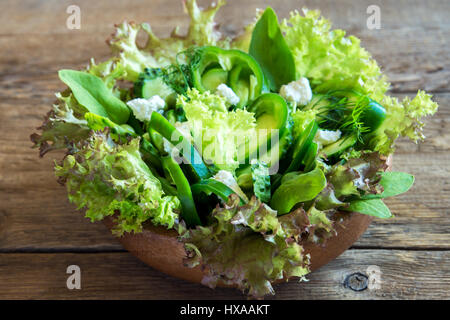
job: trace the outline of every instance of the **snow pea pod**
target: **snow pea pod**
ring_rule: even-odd
[[[233,190],[221,182],[213,179],[207,179],[199,182],[191,186],[192,194],[193,192],[194,199],[200,198],[202,193],[209,195],[214,194],[225,202],[227,202],[230,195],[235,193]],[[245,203],[241,198],[241,204],[244,205]]]
[[[316,121],[312,121],[305,130],[298,138],[295,142],[293,158],[290,164],[286,170],[286,173],[298,170],[304,159],[311,145],[316,134],[318,129],[318,125]]]
[[[191,181],[195,183],[203,179],[209,178],[211,175],[209,170],[203,161],[202,157],[192,144],[163,116],[157,112],[153,112],[149,124],[149,131],[154,130],[178,148],[181,154],[185,159],[187,163],[183,163],[186,172]],[[173,138],[178,139],[178,141],[174,141]]]
[[[174,159],[170,156],[166,156],[162,158],[162,163],[164,168],[170,175],[176,186],[177,191],[177,195],[180,200],[182,208],[181,216],[185,221],[188,226],[194,226],[202,224],[198,215],[192,195],[192,192],[188,181],[183,172],[181,168]]]

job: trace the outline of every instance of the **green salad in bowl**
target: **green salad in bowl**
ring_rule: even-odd
[[[222,36],[214,23],[215,14],[225,1],[202,11],[193,0],[187,0],[183,3],[192,20],[185,36],[175,29],[169,38],[158,38],[148,25],[124,22],[118,25],[109,42],[113,57],[99,64],[92,60],[86,70],[59,70],[59,78],[68,88],[56,94],[57,100],[39,130],[30,137],[42,156],[51,150],[66,149],[68,154],[55,166],[56,177],[67,187],[69,199],[93,221],[113,218],[113,233],[118,236],[143,232],[148,224],[174,230],[186,253],[185,263],[192,268],[200,264],[208,269],[202,282],[212,287],[220,281],[240,288],[256,298],[272,292],[271,282],[296,276],[302,279],[310,270],[310,258],[302,246],[308,242],[325,244],[336,232],[336,226],[353,212],[385,219],[393,216],[381,199],[407,192],[415,179],[407,173],[386,171],[397,137],[408,137],[415,142],[424,138],[422,117],[435,113],[438,107],[429,94],[419,90],[415,98],[398,99],[387,95],[389,84],[375,61],[354,36],[346,36],[345,30],[331,29],[330,23],[314,10],[293,11],[287,19],[279,20],[271,7],[258,12],[255,20],[239,36],[232,38]],[[138,32],[147,35],[147,43],[141,48],[137,43]]]

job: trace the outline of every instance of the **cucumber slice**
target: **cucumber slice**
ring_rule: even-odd
[[[351,147],[356,144],[357,140],[357,139],[356,135],[351,135],[349,136],[343,137],[341,138],[335,142],[323,148],[322,153],[328,158],[335,157],[341,154],[347,149]]]
[[[219,85],[223,83],[225,84],[227,81],[228,76],[228,72],[225,70],[221,68],[214,68],[209,70],[202,75],[202,81],[203,87],[211,92],[214,92]]]
[[[164,82],[162,78],[153,74],[142,73],[139,77],[138,81],[134,84],[134,92],[135,96],[141,98],[148,99],[156,95],[160,96],[164,100],[168,106],[173,106],[176,102],[176,92]]]
[[[303,108],[302,109],[303,111],[310,110],[317,110],[317,111],[324,107],[326,107],[330,105],[330,102],[325,95],[321,94],[314,94],[310,102]]]

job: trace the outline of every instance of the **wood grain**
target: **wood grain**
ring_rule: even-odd
[[[63,68],[82,68],[93,57],[100,61],[108,56],[109,50],[103,41],[113,32],[113,24],[127,19],[139,22],[148,21],[158,35],[168,35],[173,25],[180,25],[184,31],[188,22],[179,1],[145,0],[75,1],[82,9],[82,26],[80,30],[68,30],[65,25],[69,0],[2,0],[0,4],[0,19],[4,22],[0,30],[0,154],[0,298],[187,298],[239,298],[234,290],[218,290],[212,295],[210,290],[170,278],[148,268],[130,256],[102,224],[91,224],[67,202],[65,190],[56,183],[52,170],[53,158],[61,158],[61,153],[49,154],[45,159],[39,159],[36,150],[31,150],[29,136],[40,123],[54,99],[53,93],[63,88],[57,77],[57,70]],[[293,283],[278,286],[276,298],[400,298],[447,298],[450,290],[448,275],[450,239],[450,92],[449,88],[450,70],[450,22],[448,18],[450,2],[446,0],[422,1],[343,0],[339,1],[253,0],[243,1],[229,0],[229,4],[221,10],[218,16],[222,31],[230,35],[236,34],[242,26],[252,20],[255,10],[269,4],[276,9],[280,17],[286,17],[289,11],[304,6],[318,9],[337,26],[362,39],[362,45],[372,53],[390,79],[396,96],[410,95],[419,88],[434,92],[440,108],[435,117],[426,120],[426,142],[416,145],[404,140],[399,141],[393,169],[416,175],[416,184],[407,194],[386,201],[396,217],[389,220],[375,220],[362,238],[348,251],[334,262],[310,276],[311,283],[298,285]],[[364,291],[357,293],[342,286],[343,277],[355,270],[364,271],[368,264],[380,265],[386,277],[386,286],[380,292]],[[65,289],[65,267],[71,263],[79,264],[85,272],[85,287],[79,293]],[[368,30],[366,26],[366,7],[371,4],[379,5],[381,12],[381,30]]]
[[[433,91],[445,91],[449,88],[450,70],[450,49],[447,44],[450,37],[450,25],[446,15],[450,10],[449,1],[431,1],[426,7],[419,1],[356,1],[346,0],[337,2],[330,0],[318,2],[314,1],[244,1],[231,0],[219,13],[218,18],[222,31],[227,34],[236,34],[246,24],[252,21],[256,8],[261,8],[270,3],[277,11],[281,18],[287,17],[289,11],[302,7],[317,8],[339,28],[343,28],[362,39],[362,44],[372,53],[393,83],[393,90],[410,92],[421,88]],[[68,15],[64,12],[71,1],[44,0],[27,0],[21,1],[5,0],[1,5],[0,18],[4,21],[13,21],[17,23],[5,24],[0,31],[0,45],[6,53],[0,56],[0,63],[3,68],[3,80],[7,82],[6,88],[13,88],[15,92],[17,86],[33,83],[34,88],[36,78],[47,78],[55,74],[60,68],[84,67],[91,57],[101,60],[108,55],[109,51],[104,41],[113,32],[113,24],[125,20],[141,22],[149,21],[157,35],[167,36],[173,26],[178,25],[185,31],[189,19],[183,14],[181,1],[165,1],[161,0],[145,1],[76,1],[82,10],[81,30],[67,30],[65,22]],[[368,30],[366,26],[366,8],[372,4],[378,4],[381,10],[381,30]],[[57,90],[59,84],[56,80],[50,92]],[[210,1],[199,1],[206,4]]]
[[[50,298],[65,299],[222,299],[245,299],[244,295],[234,289],[217,288],[213,291],[203,286],[172,278],[152,269],[127,253],[106,253],[84,254],[58,253],[60,254],[0,254],[0,299],[46,299]],[[276,295],[266,299],[441,299],[450,299],[450,253],[446,251],[423,252],[396,250],[349,250],[325,267],[308,276],[309,282],[300,283],[296,281],[275,285]],[[354,291],[355,286],[345,286],[345,280],[356,273],[368,276],[367,267],[373,265],[379,266],[381,273],[381,288],[377,290]],[[69,290],[66,286],[67,277],[66,270],[69,265],[78,265],[81,270],[81,290]]]

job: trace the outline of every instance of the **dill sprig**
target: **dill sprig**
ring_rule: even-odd
[[[306,107],[315,111],[316,111],[316,116],[319,126],[328,130],[339,130],[346,135],[355,134],[360,142],[363,142],[362,137],[364,133],[369,131],[369,129],[362,121],[362,115],[369,107],[370,100],[368,96],[364,95],[353,90],[332,90],[322,95],[311,104]]]

